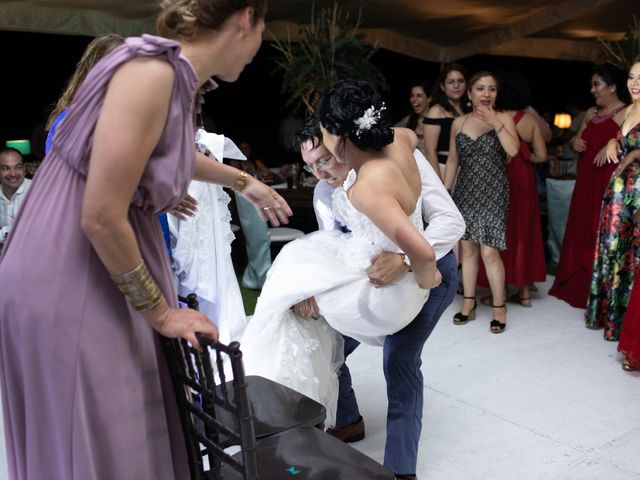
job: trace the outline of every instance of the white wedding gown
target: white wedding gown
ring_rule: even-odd
[[[383,251],[398,252],[399,248],[388,239],[373,223],[370,219],[354,208],[347,197],[346,191],[355,181],[356,175],[352,169],[342,188],[335,189],[332,199],[332,208],[335,218],[350,229],[349,234],[336,230],[322,230],[302,237],[286,245],[277,257],[268,273],[253,316],[240,340],[246,373],[265,377],[290,387],[318,401],[327,407],[327,425],[332,426],[335,419],[338,391],[337,372],[343,361],[343,339],[337,332],[354,338],[364,343],[382,346],[385,337],[400,330],[413,320],[426,302],[429,291],[419,288],[414,275],[405,275],[396,283],[380,288],[373,287],[365,271],[374,256]],[[298,317],[290,310],[291,306],[309,297],[315,297],[322,317],[316,320]],[[420,199],[410,219],[418,230],[423,231]]]

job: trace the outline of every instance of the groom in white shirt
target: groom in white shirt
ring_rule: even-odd
[[[421,371],[421,354],[425,343],[442,314],[453,300],[458,283],[457,263],[451,250],[464,233],[465,225],[461,215],[439,178],[421,153],[416,149],[414,153],[422,181],[422,209],[425,226],[424,235],[435,251],[438,268],[442,276],[442,283],[431,291],[428,299],[418,316],[406,327],[393,335],[386,337],[383,349],[383,366],[387,387],[388,404],[387,423],[387,437],[383,465],[400,479],[416,479],[417,451],[421,432],[423,408],[423,379]],[[298,131],[296,138],[307,170],[320,180],[314,190],[314,208],[320,229],[346,229],[334,219],[331,209],[331,196],[334,188],[342,184],[349,170],[347,166],[338,162],[322,143],[318,120],[313,117]],[[364,438],[364,424],[351,383],[350,372],[345,362],[340,371],[338,408],[335,428],[326,431],[345,442],[354,442]],[[373,258],[367,273],[375,287],[383,287],[411,271],[405,257],[396,253],[386,252]],[[320,315],[315,300],[310,298],[294,306],[294,310],[298,315],[316,317]],[[345,336],[345,359],[360,343]]]

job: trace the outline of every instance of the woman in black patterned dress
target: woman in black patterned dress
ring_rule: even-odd
[[[460,312],[454,316],[453,323],[462,324],[475,318],[476,301],[475,294],[480,256],[483,261],[493,296],[493,319],[490,324],[492,333],[502,333],[506,327],[505,286],[504,268],[499,252],[506,249],[506,225],[509,195],[506,165],[508,158],[518,153],[519,143],[513,119],[508,114],[495,111],[494,107],[498,86],[496,78],[489,72],[478,72],[470,78],[467,92],[474,111],[455,119],[452,125],[450,147],[445,173],[445,186],[450,190],[457,172],[456,186],[453,198],[464,218],[466,225],[466,231],[461,240],[462,273],[464,292],[464,301]]]

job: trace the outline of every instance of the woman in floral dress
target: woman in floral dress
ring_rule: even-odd
[[[609,154],[613,159],[619,149],[623,151],[624,158],[619,166],[620,170],[626,170],[628,164],[637,165],[640,158],[640,57],[638,57],[629,74],[627,84],[633,100],[633,106],[629,110],[621,129],[622,144],[612,142]],[[625,315],[623,327],[620,334],[620,341],[618,349],[625,357],[622,366],[627,371],[637,370],[640,366],[640,281],[635,281]],[[637,227],[634,236],[638,235]],[[638,216],[636,211],[636,222]]]
[[[586,315],[586,324],[588,328],[604,328],[604,339],[617,342],[620,335],[622,323],[629,300],[637,268],[640,263],[640,231],[636,214],[640,205],[640,164],[632,160],[638,155],[632,152],[638,148],[639,122],[637,103],[634,97],[634,106],[627,109],[621,128],[616,139],[608,144],[607,154],[608,158],[615,158],[616,153],[624,159],[614,172],[605,193],[602,205],[591,285]],[[631,91],[630,79],[628,85]]]

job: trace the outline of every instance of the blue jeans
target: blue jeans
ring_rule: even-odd
[[[383,366],[387,387],[388,404],[387,423],[387,435],[384,459],[384,467],[397,474],[412,474],[416,472],[418,446],[422,427],[423,401],[423,378],[421,370],[421,356],[424,345],[441,316],[452,302],[458,285],[457,261],[451,251],[437,262],[438,268],[442,275],[442,284],[431,291],[428,300],[416,318],[402,330],[386,338],[383,349]],[[345,362],[340,370],[339,383],[339,394],[336,424],[336,429],[358,420],[360,414],[348,367]],[[349,337],[345,337],[345,360],[357,347],[360,343]]]

